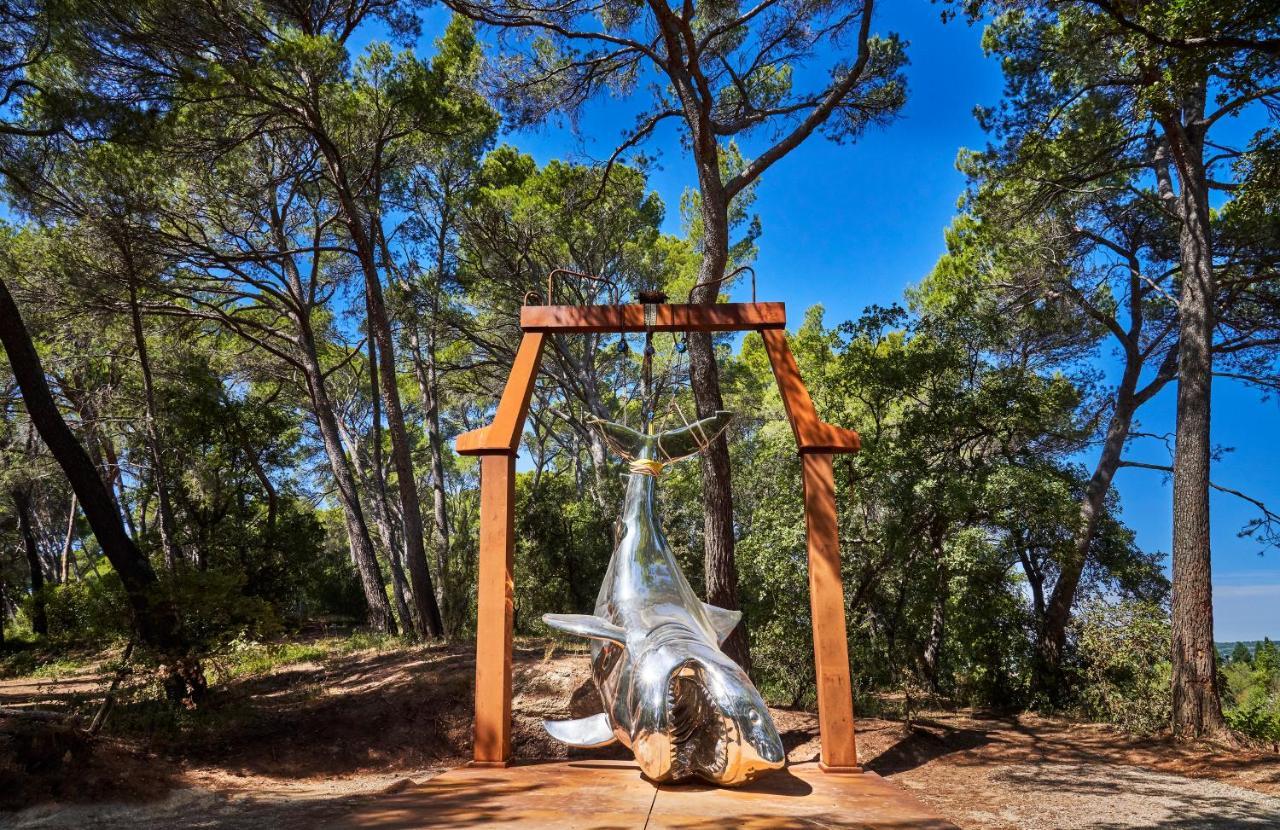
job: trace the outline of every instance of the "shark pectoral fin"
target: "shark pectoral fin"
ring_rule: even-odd
[[[573,634],[593,639],[606,640],[625,647],[626,643],[626,633],[624,629],[598,616],[571,614],[544,614],[542,620],[549,626]]]
[[[574,720],[558,721],[543,720],[543,725],[547,732],[557,740],[575,747],[590,748],[606,746],[617,741],[607,714],[602,712],[593,716]]]
[[[742,611],[725,609],[704,602],[703,607],[718,637],[718,641],[721,645],[741,621]]]

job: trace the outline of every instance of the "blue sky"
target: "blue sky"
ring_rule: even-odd
[[[882,5],[874,28],[881,33],[895,31],[909,42],[909,98],[901,118],[886,129],[873,131],[854,144],[839,146],[814,137],[773,167],[762,179],[755,208],[763,225],[757,265],[760,298],[785,300],[794,323],[810,305],[824,304],[828,325],[856,317],[866,305],[900,302],[904,288],[922,279],[944,251],[943,230],[952,218],[965,181],[953,165],[960,147],[982,147],[986,138],[973,117],[973,107],[997,102],[1001,93],[1000,67],[981,53],[979,28],[939,21],[939,7],[923,0]],[[1259,545],[1236,534],[1255,513],[1251,507],[1228,494],[1212,494],[1216,637],[1222,641],[1280,635],[1280,551],[1259,556]],[[1280,452],[1271,438],[1279,405],[1236,383],[1218,380],[1214,388],[1214,442],[1233,448],[1214,468],[1216,482],[1280,504]],[[605,159],[636,111],[624,102],[603,101],[585,111],[576,136],[566,123],[508,135],[506,139],[543,161],[556,157]],[[1125,518],[1144,550],[1169,551],[1171,529],[1171,485],[1161,473],[1123,468],[1116,479]],[[650,182],[668,204],[667,231],[679,232],[678,202],[681,191],[695,183],[691,165],[673,132],[658,132],[645,149],[660,156]],[[1174,392],[1172,386],[1140,412],[1142,431],[1164,433],[1173,428]],[[1158,445],[1134,447],[1133,458],[1167,464],[1169,455]]]

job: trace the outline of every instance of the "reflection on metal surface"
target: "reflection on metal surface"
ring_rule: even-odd
[[[632,463],[621,519],[622,538],[614,552],[593,615],[547,614],[543,619],[551,626],[592,639],[593,675],[606,711],[590,718],[544,724],[553,737],[576,746],[600,746],[617,739],[632,750],[645,775],[657,782],[697,777],[732,786],[784,765],[785,752],[766,705],[743,670],[720,650],[720,645],[737,624],[740,614],[700,602],[680,570],[658,524],[654,488],[663,465],[698,452],[726,427],[733,414],[722,412],[684,428],[648,436],[617,424],[598,422],[610,443]]]

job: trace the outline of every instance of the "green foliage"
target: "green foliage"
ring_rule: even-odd
[[[329,636],[298,641],[263,642],[251,639],[237,639],[228,643],[226,648],[212,661],[217,679],[224,682],[234,678],[263,675],[278,668],[309,662],[322,662],[332,658],[360,652],[379,652],[403,646],[403,642],[394,637],[362,631],[357,631],[345,636]]]
[[[1280,743],[1280,647],[1266,637],[1250,657],[1248,647],[1238,643],[1231,661],[1221,668],[1220,675],[1224,682],[1224,712],[1231,727],[1238,732],[1254,740],[1270,744],[1274,750]],[[1243,650],[1242,659],[1234,657]]]
[[[1224,711],[1227,721],[1232,730],[1256,741],[1268,743],[1274,748],[1280,741],[1280,710],[1273,706],[1269,709],[1261,704],[1250,707],[1238,707]]]
[[[231,642],[222,656],[215,663],[216,671],[221,681],[243,676],[254,676],[264,674],[278,667],[319,660],[328,655],[329,651],[317,642],[286,642],[275,644],[236,640]]]
[[[612,548],[612,526],[622,491],[616,488],[611,495],[616,499],[607,508],[585,493],[575,493],[574,482],[568,476],[545,474],[535,482],[535,476],[526,473],[518,476],[516,491],[516,569],[515,622],[517,631],[544,633],[548,630],[540,621],[543,613],[592,613]]]
[[[1033,643],[1029,635],[1034,626],[1034,607],[1027,607],[1025,582],[1006,568],[1009,551],[991,545],[990,539],[980,529],[972,528],[961,533],[947,549],[946,554],[949,593],[944,615],[947,627],[942,649],[943,661],[940,689],[948,692],[956,700],[1003,709],[1016,708],[1028,703]]]
[[[1169,655],[1171,651],[1170,626],[1167,609],[1143,600],[1110,603],[1099,601],[1089,605],[1076,616],[1079,669],[1083,681],[1079,690],[1081,706],[1088,717],[1111,723],[1138,734],[1149,734],[1168,728],[1172,714]]]
[[[1028,703],[1034,639],[1048,584],[1071,548],[1084,481],[1069,457],[1089,439],[1081,421],[1085,399],[1075,379],[1004,348],[1006,329],[977,313],[971,299],[953,293],[943,311],[914,315],[901,308],[870,308],[861,319],[833,331],[824,327],[820,309],[811,310],[791,344],[820,412],[834,422],[855,425],[863,439],[862,453],[836,463],[837,489],[848,498],[841,505],[850,646],[860,692],[888,689],[929,692],[984,706],[1019,706]],[[813,700],[805,543],[798,468],[793,438],[762,349],[750,338],[724,371],[729,407],[744,413],[731,432],[742,600],[752,636],[753,675],[772,700],[794,705]],[[1116,595],[1158,602],[1168,591],[1157,558],[1137,550],[1129,531],[1115,519],[1118,502],[1108,499],[1082,595]],[[701,527],[695,470],[678,470],[666,481],[668,536],[696,578]]]
[[[162,581],[160,590],[171,599],[179,610],[186,640],[197,654],[220,652],[236,640],[268,638],[280,633],[280,624],[274,609],[266,600],[248,594],[245,590],[246,581],[243,575],[217,571],[204,572],[183,570]]]
[[[127,637],[132,625],[123,588],[119,578],[108,565],[100,566],[102,575],[67,584],[47,586],[45,590],[46,611],[49,621],[49,641],[61,647],[97,647]]]
[[[793,486],[800,472],[791,432],[774,427],[735,442],[732,455],[740,487],[750,480],[752,510],[742,512],[744,533],[736,548],[741,594],[749,629],[754,675],[767,698],[791,706],[812,705],[816,700],[809,600],[807,550],[800,490]],[[698,485],[698,477],[693,474],[691,491]],[[696,506],[695,492],[686,497]]]
[[[1253,655],[1253,664],[1258,670],[1270,675],[1280,675],[1280,646],[1266,637],[1257,646]]]

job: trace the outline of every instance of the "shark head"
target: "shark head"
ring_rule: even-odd
[[[636,636],[595,615],[547,614],[543,619],[555,628],[592,639],[597,685],[601,675],[612,679],[601,689],[607,712],[577,721],[543,722],[553,737],[579,747],[603,746],[620,738],[631,748],[644,774],[654,782],[671,781],[697,777],[722,785],[738,785],[785,764],[785,750],[765,703],[742,668],[687,622],[672,618]]]
[[[668,642],[637,656],[637,695],[632,702],[637,708],[632,733],[632,750],[645,775],[657,781],[698,777],[723,785],[744,784],[764,772],[783,767],[786,753],[767,706],[743,670],[721,651],[695,639],[680,636],[678,631],[679,649]]]

